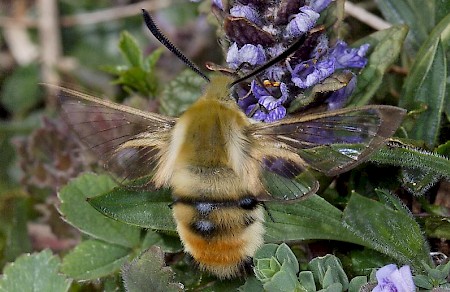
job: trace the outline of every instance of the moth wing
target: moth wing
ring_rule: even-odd
[[[399,126],[406,110],[396,107],[379,105],[345,109],[316,114],[312,114],[291,118],[268,124],[257,123],[252,126],[252,136],[262,145],[258,160],[263,161],[265,168],[269,160],[269,166],[278,159],[280,166],[276,169],[275,173],[284,177],[295,177],[299,175],[307,176],[307,181],[312,191],[315,187],[311,175],[305,170],[309,167],[331,176],[345,172],[365,161],[369,155],[381,147],[387,138],[393,134]],[[289,192],[285,196],[293,199],[298,198],[305,194],[305,190],[300,187],[295,188],[295,183],[289,183],[294,192]]]
[[[167,148],[170,141],[170,132],[175,124],[175,119],[154,113],[147,112],[101,99],[69,89],[59,87],[59,96],[63,117],[82,142],[93,151],[106,169],[125,179],[136,179],[151,175],[158,162],[160,150]]]

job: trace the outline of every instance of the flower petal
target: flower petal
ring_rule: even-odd
[[[351,48],[343,41],[338,41],[332,51],[331,56],[335,57],[337,61],[336,65],[338,69],[351,67],[356,68],[363,68],[367,64],[367,60],[365,56],[369,47],[369,44],[365,44],[357,48]]]
[[[303,89],[314,85],[320,82],[335,72],[335,58],[330,58],[318,62],[312,65],[311,66],[312,62],[307,63],[302,63],[296,66],[292,72],[292,82],[298,87]],[[297,66],[302,66],[305,68],[297,68]]]
[[[274,110],[270,111],[269,112],[264,120],[264,122],[273,122],[281,119],[285,117],[287,112],[285,107],[284,109],[283,105],[278,107],[277,106]]]
[[[288,24],[286,27],[286,31],[289,37],[298,37],[309,31],[313,27],[320,16],[320,14],[315,11],[307,6],[303,6],[305,7],[300,8],[300,13],[296,14],[292,20]]]
[[[238,54],[239,52],[237,44],[234,42],[230,47],[227,53],[226,60],[226,61],[230,67],[234,69],[238,68],[240,64],[239,61],[239,56]]]
[[[328,7],[332,0],[311,0],[310,4],[309,5],[312,9],[318,13],[319,13],[324,10],[324,9]]]
[[[235,17],[244,17],[254,23],[261,26],[262,22],[258,12],[252,7],[248,5],[236,5],[230,9],[230,14]]]

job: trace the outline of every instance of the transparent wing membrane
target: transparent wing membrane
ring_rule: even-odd
[[[261,178],[266,190],[270,196],[272,201],[277,200],[291,202],[295,202],[302,200],[315,193],[319,189],[319,184],[312,174],[304,168],[291,161],[275,157],[266,157],[263,162],[263,168]]]
[[[134,179],[148,175],[152,173],[156,165],[160,148],[168,146],[168,135],[176,120],[156,114],[144,112],[130,107],[120,105],[67,89],[60,88],[59,96],[61,103],[62,113],[64,118],[81,140],[86,145],[98,156],[99,160],[103,162],[106,169],[125,179]]]
[[[310,167],[331,176],[347,171],[361,163],[373,152],[382,146],[387,138],[391,136],[399,126],[405,113],[403,109],[390,106],[367,106],[365,107],[345,109],[330,112],[300,116],[266,124],[259,123],[254,125],[252,131],[254,138],[259,141],[264,148],[261,152],[259,159],[263,161],[263,181],[270,195],[276,199],[291,200],[295,201],[317,191],[319,185],[315,178],[307,169]]]

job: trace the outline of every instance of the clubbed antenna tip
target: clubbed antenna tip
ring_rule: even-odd
[[[170,51],[174,54],[184,63],[192,70],[204,79],[209,82],[211,80],[200,70],[201,69],[190,60],[172,43],[168,39],[159,29],[156,25],[149,13],[144,9],[142,10],[143,17],[147,27],[154,36],[160,42]]]

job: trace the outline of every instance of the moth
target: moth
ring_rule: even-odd
[[[261,123],[248,118],[238,106],[229,89],[240,81],[233,77],[216,73],[210,80],[201,97],[178,118],[143,111],[64,88],[60,88],[60,98],[62,113],[73,130],[86,145],[95,152],[108,170],[130,179],[152,175],[148,183],[157,188],[170,187],[173,195],[172,209],[178,232],[187,253],[191,255],[200,268],[222,278],[230,278],[240,275],[250,266],[253,255],[263,243],[264,227],[264,202],[269,201],[295,202],[317,191],[319,184],[306,169],[311,168],[333,176],[349,170],[362,163],[392,135],[399,126],[405,113],[403,109],[391,106],[376,105],[289,117],[272,123]],[[155,25],[144,11],[147,26]]]

